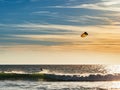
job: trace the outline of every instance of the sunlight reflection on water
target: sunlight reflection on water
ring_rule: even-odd
[[[105,69],[106,69],[108,73],[120,73],[120,65],[106,65]]]

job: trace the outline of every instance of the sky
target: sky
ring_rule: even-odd
[[[114,64],[120,64],[120,0],[0,0],[0,64]],[[79,37],[84,32],[88,32],[88,36],[84,38]]]

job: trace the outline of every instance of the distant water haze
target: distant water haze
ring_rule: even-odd
[[[33,73],[33,74],[36,73],[40,73],[55,74],[59,74],[66,75],[64,74],[73,75],[82,75],[84,76],[92,74],[94,75],[99,74],[113,74],[118,73],[119,75],[120,71],[120,65],[0,65],[0,72],[9,73]]]

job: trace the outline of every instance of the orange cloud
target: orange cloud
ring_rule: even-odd
[[[57,41],[59,42],[63,41],[61,42],[69,42],[61,45],[46,46],[38,45],[22,45],[10,46],[7,48],[3,48],[5,49],[20,51],[46,51],[46,52],[51,51],[61,51],[65,52],[67,51],[74,52],[78,51],[77,52],[85,51],[98,52],[116,53],[120,53],[120,38],[119,34],[96,34],[95,32],[95,35],[91,35],[86,38],[82,38],[78,35],[79,36],[75,35],[77,36],[74,35],[72,36],[67,35],[69,36],[64,36],[64,38],[61,34],[61,36],[51,36],[50,38],[50,35],[46,36],[29,36],[31,37],[27,36],[30,38],[30,37],[36,39],[40,39],[40,40],[42,39],[47,41],[50,40],[48,41],[53,41],[53,40],[57,42]]]

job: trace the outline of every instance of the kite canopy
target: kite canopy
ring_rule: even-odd
[[[83,38],[87,36],[89,34],[87,32],[83,32],[85,33],[81,34],[82,39]]]

